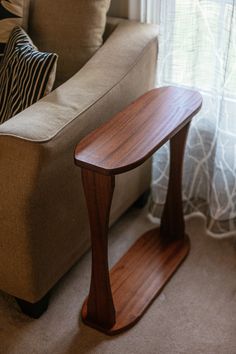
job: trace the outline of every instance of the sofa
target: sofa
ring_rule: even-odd
[[[155,27],[121,19],[108,17],[102,46],[80,70],[65,82],[60,84],[48,95],[16,116],[0,125],[0,246],[0,289],[17,298],[20,305],[25,312],[44,301],[44,310],[48,304],[48,292],[56,283],[79,259],[88,249],[90,245],[88,216],[81,182],[80,169],[74,165],[74,150],[76,145],[84,136],[110,118],[139,96],[154,87],[157,53],[157,31]],[[149,160],[142,166],[130,172],[117,176],[111,214],[111,224],[149,188],[151,175],[151,161]],[[38,42],[37,25],[39,21],[43,25],[46,16],[38,12],[39,0],[30,8],[28,32],[37,46]]]

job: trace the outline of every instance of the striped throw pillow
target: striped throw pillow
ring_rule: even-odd
[[[0,0],[0,62],[3,55],[4,49],[9,37],[11,32],[16,25],[20,26],[27,30],[28,13],[30,0]]]
[[[19,27],[15,27],[12,32],[6,46],[0,69],[0,123],[2,123],[31,105],[51,91],[55,79],[56,67],[58,56],[53,53],[39,52],[23,29]]]

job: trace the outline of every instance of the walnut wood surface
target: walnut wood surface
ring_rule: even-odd
[[[92,270],[90,287],[88,305],[87,317],[105,328],[109,328],[115,324],[115,311],[110,287],[108,261],[108,233],[109,215],[115,183],[114,176],[106,176],[98,174],[88,170],[82,169],[82,178],[89,216],[90,226],[90,232],[92,244]]]
[[[161,219],[161,224],[160,228],[163,239],[167,242],[174,240],[179,239],[184,237],[185,233],[185,227],[183,211],[182,206],[182,172],[184,153],[185,146],[190,123],[187,123],[177,134],[170,139],[170,166],[168,186],[166,199]]]
[[[112,269],[110,275],[113,299],[116,310],[116,321],[113,327],[109,329],[101,326],[94,321],[90,321],[87,315],[87,299],[82,307],[82,317],[84,322],[93,327],[109,335],[117,334],[133,326],[140,318],[170,278],[187,255],[189,251],[189,241],[187,237],[181,240],[177,240],[168,244],[162,242],[160,235],[159,229],[152,229],[143,235],[128,251]]]
[[[103,174],[116,174],[124,172],[134,168],[141,164],[157,150],[162,145],[179,131],[199,110],[202,103],[202,99],[199,93],[194,91],[175,87],[165,87],[154,89],[143,95],[124,110],[116,115],[110,120],[87,136],[77,145],[75,153],[75,163],[79,166],[93,170]]]
[[[75,154],[75,163],[82,168],[82,180],[89,214],[92,246],[92,271],[89,295],[82,308],[82,318],[85,323],[110,335],[118,333],[130,327],[135,324],[175,271],[186,256],[189,250],[189,242],[185,232],[182,204],[181,188],[183,156],[190,120],[200,109],[202,100],[200,95],[194,91],[171,87],[167,87],[152,90],[137,100],[127,108],[101,127],[97,129],[81,141],[77,146]],[[108,258],[108,233],[109,215],[115,183],[115,174],[122,173],[135,167],[143,162],[165,143],[170,138],[170,173],[167,196],[161,221],[160,229],[150,230],[139,239],[115,266],[109,275]]]

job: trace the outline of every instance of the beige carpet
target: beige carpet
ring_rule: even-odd
[[[180,353],[193,354],[197,353],[216,354],[236,354],[236,255],[235,244],[232,239],[222,240],[217,240],[210,238],[204,234],[204,223],[200,217],[187,221],[187,229],[191,238],[192,248],[188,258],[152,305],[138,324],[126,333],[113,337],[108,337],[83,325],[79,319],[80,307],[89,287],[90,269],[90,254],[85,255],[81,261],[61,280],[53,294],[50,306],[46,314],[38,320],[32,320],[21,314],[13,300],[10,296],[0,293],[0,354],[75,354],[79,353],[120,354],[152,354],[171,354]],[[110,243],[110,264],[114,263],[139,234],[153,225],[147,220],[145,211],[132,209],[112,228]]]

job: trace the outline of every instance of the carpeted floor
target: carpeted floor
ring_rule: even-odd
[[[21,314],[13,299],[5,294],[0,293],[0,354],[82,354],[86,353],[109,354],[177,354],[181,353],[192,354],[236,354],[236,248],[234,239],[216,240],[204,235],[204,222],[199,216],[187,221],[187,230],[190,236],[192,245],[190,255],[146,313],[136,326],[125,333],[114,337],[108,337],[82,324],[79,318],[80,308],[89,288],[90,270],[90,253],[85,255],[69,273],[61,280],[53,293],[49,309],[39,320],[32,320]],[[153,226],[146,216],[145,210],[132,209],[111,229],[110,248],[110,264],[113,264],[143,231]]]

